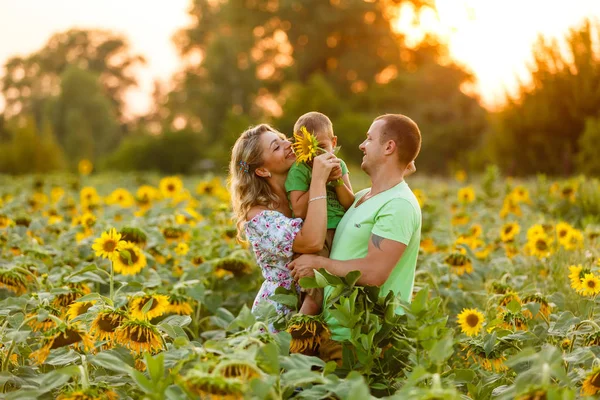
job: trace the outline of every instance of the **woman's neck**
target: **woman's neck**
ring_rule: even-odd
[[[285,215],[291,216],[291,211],[287,199],[287,193],[285,189],[285,182],[287,174],[283,176],[273,176],[269,179],[268,183],[271,188],[273,192],[279,199],[279,203],[275,209],[281,212]]]

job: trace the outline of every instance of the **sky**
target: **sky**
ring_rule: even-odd
[[[404,12],[395,24],[397,28],[407,31],[411,40],[416,41],[422,36],[424,29],[435,32],[448,44],[451,56],[476,75],[477,82],[476,88],[484,105],[491,109],[501,104],[505,90],[514,90],[517,76],[525,77],[526,65],[531,58],[531,47],[540,33],[547,36],[562,37],[570,27],[581,23],[584,17],[600,18],[600,0],[437,0],[438,12],[426,11],[421,15],[421,27],[412,26],[413,19],[409,12]],[[125,36],[129,41],[133,51],[142,54],[147,60],[147,66],[137,71],[140,87],[127,93],[128,111],[132,115],[140,115],[149,109],[154,79],[166,82],[180,67],[176,50],[171,39],[175,31],[191,23],[187,13],[190,0],[0,0],[0,64],[4,64],[10,57],[17,55],[25,56],[41,48],[53,33],[73,28],[93,28],[110,29]],[[0,97],[0,110],[4,107]]]

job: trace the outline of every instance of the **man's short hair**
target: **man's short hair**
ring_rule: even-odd
[[[302,126],[306,126],[307,131],[315,135],[319,133],[326,133],[328,137],[332,139],[334,136],[332,123],[330,119],[325,115],[319,112],[309,112],[299,117],[294,126],[294,132],[299,132]]]
[[[421,143],[421,135],[417,124],[409,118],[400,114],[386,114],[381,116],[377,117],[375,121],[383,120],[385,122],[383,126],[380,141],[382,143],[388,140],[393,140],[396,144],[399,160],[401,164],[406,165],[415,160],[420,151]]]

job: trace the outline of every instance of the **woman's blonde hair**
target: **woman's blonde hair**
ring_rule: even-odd
[[[236,221],[238,240],[245,241],[244,232],[244,225],[249,210],[253,207],[258,205],[273,209],[279,205],[280,198],[273,192],[266,179],[257,175],[254,171],[263,165],[263,150],[260,139],[263,133],[272,132],[285,139],[284,135],[267,124],[261,124],[244,131],[233,146],[229,171],[229,188],[231,195],[234,217]]]

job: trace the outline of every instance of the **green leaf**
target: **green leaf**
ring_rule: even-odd
[[[139,371],[135,369],[131,371],[130,375],[134,381],[141,390],[147,394],[152,394],[155,392],[155,388],[153,384],[144,374]]]
[[[414,298],[411,304],[411,310],[413,314],[419,314],[425,309],[426,303],[428,296],[429,290],[427,286],[426,286],[419,290],[419,291]]]
[[[487,357],[493,351],[496,341],[496,332],[493,332],[492,334],[485,336],[484,341],[483,348]]]
[[[568,311],[564,311],[566,312],[561,313],[557,321],[551,327],[548,332],[553,335],[565,335],[570,328],[574,325],[580,322],[579,318],[574,316],[572,312]]]
[[[150,298],[144,305],[142,309],[142,314],[147,314],[151,308],[153,303],[155,302],[154,298]]]
[[[129,374],[132,369],[132,363],[124,357],[115,351],[103,351],[90,358],[90,362],[95,365],[102,367],[109,370],[125,374]]]
[[[454,378],[454,382],[457,384],[471,383],[476,377],[476,373],[473,370],[469,369],[455,369],[453,372]]]
[[[83,296],[82,297],[75,300],[75,302],[86,302],[97,301],[101,300],[101,298],[100,294],[96,293],[90,293],[90,294]]]
[[[174,326],[184,327],[190,324],[192,320],[190,316],[184,315],[173,315],[166,318],[162,321],[160,322],[164,322]]]
[[[319,288],[323,288],[329,285],[329,283],[326,277],[320,272],[315,270],[314,272],[315,276],[315,280]]]
[[[164,370],[165,372],[164,363],[164,353],[160,353],[154,357],[149,353],[145,353],[145,360],[147,365],[147,369],[152,381],[156,383],[164,379]]]
[[[507,309],[513,313],[517,313],[521,311],[521,305],[518,301],[513,299],[507,306]]]
[[[357,270],[356,271],[352,271],[348,273],[345,277],[345,280],[348,286],[353,287],[361,276],[361,272]]]
[[[267,343],[259,349],[256,356],[256,360],[257,364],[261,367],[261,369],[270,374],[279,374],[280,371],[279,354],[278,346],[274,343]]]
[[[297,296],[289,294],[275,294],[270,296],[269,295],[269,299],[276,302],[287,306],[293,309],[296,309],[298,305],[298,300]]]
[[[453,338],[450,333],[443,338],[436,342],[429,353],[431,361],[436,364],[439,365],[443,364],[454,352],[453,347]]]
[[[320,288],[319,284],[317,282],[315,277],[304,277],[299,280],[300,287],[307,289]]]

